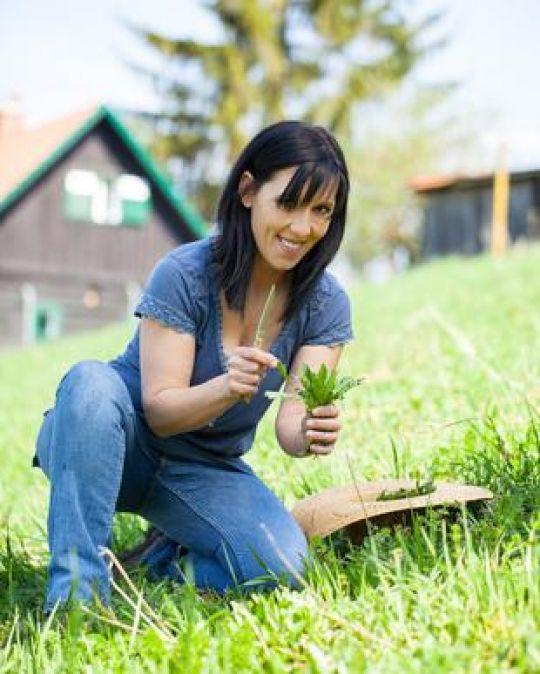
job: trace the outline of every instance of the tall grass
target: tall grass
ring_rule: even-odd
[[[351,394],[343,413],[345,426],[339,446],[330,459],[292,460],[280,453],[273,437],[271,415],[261,426],[249,462],[288,504],[319,489],[352,481],[432,472],[437,478],[486,485],[497,495],[493,502],[466,509],[435,509],[395,530],[373,528],[371,535],[355,546],[341,534],[312,543],[312,558],[302,592],[281,588],[269,594],[244,597],[234,593],[222,597],[196,592],[192,586],[150,582],[139,573],[119,582],[110,611],[92,606],[92,615],[79,608],[49,619],[41,613],[47,558],[45,526],[48,488],[43,476],[29,466],[41,412],[52,403],[56,382],[69,364],[86,357],[108,358],[117,352],[128,337],[127,328],[117,327],[37,348],[0,354],[0,521],[0,672],[371,672],[382,674],[424,672],[540,672],[540,419],[540,365],[537,350],[540,334],[539,248],[513,252],[505,262],[449,260],[420,268],[382,287],[358,286],[354,291],[356,343],[347,349],[341,371],[368,378],[366,384]],[[115,525],[115,549],[122,549],[137,540],[143,525],[137,517],[121,516]]]

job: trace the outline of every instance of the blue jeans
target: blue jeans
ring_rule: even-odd
[[[48,537],[51,556],[45,609],[67,601],[71,594],[87,602],[96,590],[105,604],[110,598],[109,573],[105,560],[99,555],[100,547],[110,545],[114,511],[138,513],[188,551],[184,558],[197,587],[221,592],[245,584],[251,589],[265,589],[275,586],[278,577],[295,586],[307,555],[306,539],[298,524],[276,496],[264,485],[245,462],[237,459],[234,465],[216,458],[215,463],[200,461],[173,461],[157,454],[145,441],[148,431],[136,413],[124,381],[110,365],[96,361],[84,361],[72,367],[63,378],[57,390],[55,407],[46,413],[37,440],[37,458],[51,485],[48,525]]]

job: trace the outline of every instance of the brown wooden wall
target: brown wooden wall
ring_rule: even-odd
[[[129,301],[126,285],[118,283],[109,283],[101,286],[101,305],[90,309],[82,302],[89,285],[83,280],[71,280],[67,283],[56,280],[29,276],[23,281],[34,285],[38,303],[53,301],[61,307],[63,315],[61,323],[63,334],[89,330],[108,324],[126,320]],[[22,342],[22,315],[23,307],[21,279],[11,278],[3,280],[0,284],[0,348]]]
[[[193,240],[194,236],[158,191],[151,185],[153,207],[148,223],[142,228],[91,224],[67,221],[63,213],[63,183],[66,172],[72,169],[86,169],[99,171],[106,168],[109,173],[129,173],[146,177],[135,159],[125,152],[119,140],[106,123],[102,123],[44,177],[4,215],[0,223],[0,345],[20,341],[21,284],[25,282],[35,284],[39,301],[55,300],[64,307],[66,332],[90,328],[124,317],[127,304],[126,283],[135,282],[142,286],[155,263],[166,252],[184,241]],[[98,286],[102,293],[103,304],[97,309],[86,309],[82,301],[85,290],[92,285]]]

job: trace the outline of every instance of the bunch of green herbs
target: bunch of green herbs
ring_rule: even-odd
[[[293,394],[284,391],[291,378],[284,365],[280,362],[277,368],[284,380],[284,385],[280,392],[267,392],[266,396],[270,399],[301,399],[304,403],[309,414],[311,414],[315,408],[334,404],[343,399],[348,392],[362,383],[363,379],[339,374],[337,370],[328,367],[323,363],[316,372],[304,363],[298,382],[299,386]]]

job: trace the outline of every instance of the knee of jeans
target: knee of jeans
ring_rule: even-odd
[[[305,565],[308,554],[308,546],[305,536],[294,520],[287,532],[282,531],[280,536],[274,534],[263,526],[263,536],[259,541],[259,545],[250,545],[250,554],[243,557],[244,575],[251,581],[259,577],[261,578],[261,588],[275,586],[278,581],[286,584],[294,588],[299,588],[302,584],[302,579],[305,572]]]
[[[107,413],[117,411],[131,406],[128,392],[123,382],[119,376],[108,364],[94,360],[86,360],[78,363],[70,368],[60,383],[57,392],[57,406],[61,405],[64,413],[68,412],[75,422],[83,424],[96,418],[100,418],[101,424],[107,417]]]
[[[45,474],[49,477],[49,455],[51,440],[52,429],[54,413],[49,409],[44,414],[41,426],[37,436],[35,448],[40,467]]]

